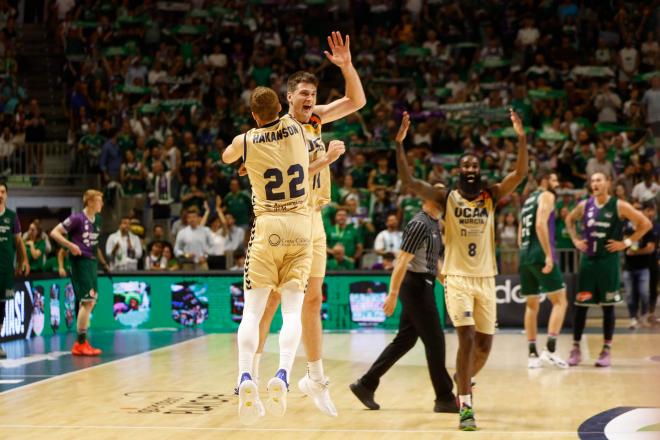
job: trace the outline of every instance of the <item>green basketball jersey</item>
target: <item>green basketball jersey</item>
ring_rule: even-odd
[[[529,195],[522,207],[520,216],[521,232],[520,263],[544,263],[545,259],[545,253],[542,247],[536,231],[537,212],[538,210],[540,197],[544,191],[538,190]],[[555,215],[553,210],[548,219],[548,231],[550,244],[554,260],[557,261],[555,253]]]
[[[609,240],[622,240],[624,223],[618,214],[617,203],[617,197],[609,197],[608,201],[601,207],[598,206],[594,197],[590,197],[587,201],[584,209],[583,224],[583,237],[587,242],[588,248],[586,254],[590,257],[607,257],[615,255],[607,250],[606,246]]]
[[[21,232],[18,218],[15,212],[9,209],[5,209],[4,213],[0,214],[0,273],[14,273],[14,264],[16,253],[15,235]]]

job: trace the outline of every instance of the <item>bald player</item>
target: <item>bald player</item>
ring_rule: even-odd
[[[482,187],[479,158],[471,153],[464,154],[459,161],[459,180],[457,189],[437,188],[422,180],[413,178],[410,172],[402,142],[397,142],[397,169],[403,184],[423,199],[434,201],[444,211],[445,233],[445,257],[442,273],[445,277],[445,294],[448,313],[457,331],[459,346],[457,357],[457,386],[459,395],[460,411],[459,429],[467,431],[477,430],[472,403],[470,379],[477,374],[485,364],[491,349],[496,320],[495,278],[497,271],[495,252],[495,207],[498,201],[512,193],[528,174],[528,157],[526,137],[520,117],[511,110],[511,118],[518,140],[518,153],[514,171],[505,176],[502,181],[487,188]],[[409,115],[405,112],[400,129],[405,133],[410,125]]]

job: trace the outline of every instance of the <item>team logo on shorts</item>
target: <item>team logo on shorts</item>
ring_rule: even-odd
[[[464,317],[467,318],[471,318],[472,316],[472,311],[465,311],[464,313]]]
[[[280,236],[276,234],[271,234],[268,239],[270,245],[273,246],[277,246],[280,244],[281,240]]]
[[[582,302],[589,301],[591,298],[592,300],[593,294],[590,292],[585,292],[587,291],[583,292],[578,292],[576,296],[576,300]]]

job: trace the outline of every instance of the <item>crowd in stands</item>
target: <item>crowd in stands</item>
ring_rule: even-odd
[[[253,126],[247,101],[255,86],[270,86],[278,92],[286,109],[286,77],[298,69],[312,71],[320,78],[319,104],[344,96],[341,74],[323,55],[328,14],[351,21],[351,53],[369,100],[364,110],[324,127],[324,139],[343,139],[349,151],[333,168],[332,203],[324,209],[329,256],[327,269],[389,268],[400,247],[402,229],[421,206],[421,201],[399,187],[391,145],[403,110],[410,112],[413,121],[407,149],[415,176],[433,183],[456,184],[458,157],[463,151],[475,151],[482,160],[482,176],[489,183],[500,179],[514,167],[516,138],[507,115],[510,106],[522,116],[527,131],[532,173],[545,168],[556,170],[561,180],[557,208],[557,248],[573,248],[562,222],[573,205],[586,194],[587,176],[599,170],[612,177],[616,196],[640,203],[659,200],[658,169],[660,162],[660,7],[656,1],[616,2],[563,0],[514,2],[493,1],[353,1],[349,12],[328,2],[257,2],[240,0],[180,2],[180,9],[153,1],[57,1],[57,38],[67,59],[62,71],[66,108],[70,118],[69,141],[77,151],[74,170],[100,173],[108,194],[139,201],[121,230],[136,229],[143,240],[117,238],[105,253],[123,256],[115,267],[173,268],[225,268],[229,261],[240,264],[252,217],[248,179],[238,175],[238,165],[224,165],[219,157],[230,139]],[[532,178],[499,205],[498,240],[502,270],[516,270],[517,218],[522,199],[534,186]]]
[[[25,145],[34,142],[43,142],[46,138],[46,122],[37,101],[30,98],[19,75],[19,64],[21,45],[16,24],[17,12],[15,1],[1,0],[0,5],[0,175],[6,175],[11,170],[18,170],[25,174],[29,171],[33,173],[37,172],[38,162],[32,153]],[[28,170],[26,165],[31,166]]]

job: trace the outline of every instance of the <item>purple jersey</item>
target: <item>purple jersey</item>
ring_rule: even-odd
[[[87,216],[82,212],[75,213],[68,217],[62,224],[69,236],[69,240],[80,248],[82,257],[97,259],[97,248],[100,234],[101,224],[101,217],[97,214],[93,222],[89,220]]]

